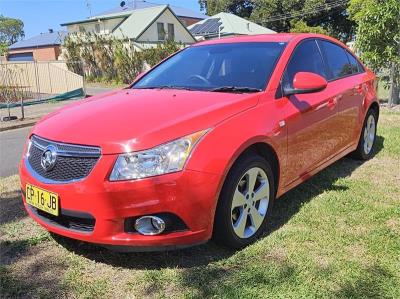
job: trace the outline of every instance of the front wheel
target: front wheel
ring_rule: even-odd
[[[371,158],[374,153],[375,147],[376,136],[377,126],[377,112],[371,108],[367,113],[366,117],[364,121],[362,130],[360,138],[357,149],[354,151],[352,156],[357,159],[364,160]]]
[[[247,246],[256,240],[265,230],[266,223],[275,195],[273,175],[270,165],[265,159],[255,154],[246,154],[235,163],[229,173],[222,188],[215,216],[213,238],[216,243],[237,249]]]

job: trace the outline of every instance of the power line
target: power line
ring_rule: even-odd
[[[304,10],[298,12],[294,12],[283,14],[277,15],[268,19],[262,23],[268,23],[283,20],[295,18],[309,14],[312,14],[324,11],[328,11],[346,4],[349,0],[337,0],[330,3],[320,5],[312,9]]]

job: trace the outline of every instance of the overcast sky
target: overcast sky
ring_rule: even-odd
[[[19,18],[24,22],[24,28],[26,39],[46,31],[50,28],[57,30],[61,29],[60,24],[62,23],[84,19],[89,17],[89,10],[86,5],[87,1],[90,3],[92,14],[94,14],[117,7],[122,0],[0,0],[0,14],[8,17]],[[184,7],[199,12],[200,10],[198,0],[148,0],[148,2],[163,4],[169,4]],[[125,0],[127,3],[133,0]]]

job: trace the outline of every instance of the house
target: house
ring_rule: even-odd
[[[138,8],[96,16],[85,20],[61,24],[61,26],[66,26],[69,33],[90,32],[100,34],[108,34],[119,39],[127,38],[133,42],[136,47],[140,49],[154,46],[166,40],[173,40],[186,45],[196,42],[195,38],[176,15],[169,5],[158,5],[144,8]]]
[[[8,53],[6,57],[7,61],[52,61],[57,60],[61,52],[60,47],[67,33],[63,31],[54,31],[50,28],[49,31],[25,40],[19,41],[9,46]]]
[[[204,20],[198,22],[188,27],[191,33],[195,36],[197,40],[210,39],[242,35],[269,34],[277,33],[276,32],[245,19],[244,19],[233,14],[223,12],[215,15]]]
[[[186,27],[198,22],[208,17],[207,16],[198,12],[192,11],[192,10],[181,7],[170,5],[170,7],[173,12],[179,19],[182,23]],[[153,3],[146,1],[139,1],[129,1],[129,3],[125,3],[128,1],[123,1],[119,7],[109,10],[94,16],[96,18],[101,16],[124,12],[129,12],[134,10],[153,7],[160,6],[160,4]]]

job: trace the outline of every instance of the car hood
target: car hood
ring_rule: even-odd
[[[143,150],[195,132],[213,127],[218,123],[231,116],[256,105],[260,94],[241,94],[178,90],[158,90],[124,89],[93,97],[68,105],[61,109],[48,115],[37,123],[32,133],[50,140],[75,144],[101,146],[103,154],[112,154]]]

